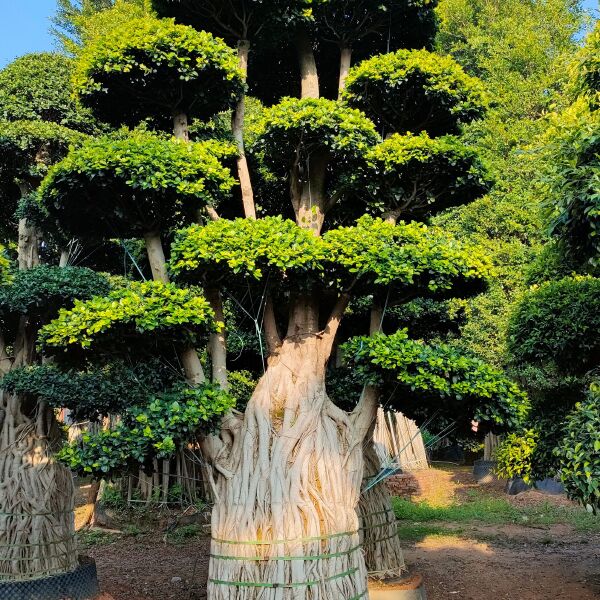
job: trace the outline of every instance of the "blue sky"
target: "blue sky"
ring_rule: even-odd
[[[0,69],[16,57],[28,52],[48,50],[52,49],[54,42],[49,32],[50,26],[50,17],[55,13],[56,0],[0,0]],[[598,10],[598,0],[585,0],[584,3],[587,8]]]

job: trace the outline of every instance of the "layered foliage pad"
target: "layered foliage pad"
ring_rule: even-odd
[[[568,417],[563,439],[555,451],[560,460],[561,468],[561,477],[568,495],[582,504],[595,513],[600,512],[600,384],[592,385],[587,398],[576,406],[572,414]]]
[[[333,168],[342,169],[351,168],[353,164],[357,164],[369,147],[378,142],[379,137],[372,122],[360,111],[350,108],[339,102],[322,98],[317,99],[311,98],[298,99],[294,98],[284,98],[280,103],[261,112],[257,119],[250,123],[248,135],[254,140],[249,149],[258,155],[263,163],[280,176],[287,176],[293,162],[304,166],[312,153],[323,152],[330,158]]]
[[[431,136],[458,133],[461,124],[468,123],[483,115],[488,102],[482,83],[477,79],[470,76],[451,58],[431,53],[425,50],[400,50],[394,53],[376,56],[359,64],[351,69],[347,79],[343,97],[352,106],[360,109],[379,126],[389,133],[398,133],[427,131]]]
[[[565,278],[558,281],[548,282],[527,292],[514,312],[509,327],[509,349],[516,363],[533,363],[539,365],[546,363],[555,363],[564,373],[583,373],[597,365],[600,347],[600,279],[579,276]]]
[[[40,187],[39,194],[43,206],[67,233],[84,238],[116,238],[141,237],[144,233],[163,230],[188,223],[195,218],[198,209],[207,205],[217,205],[228,197],[235,183],[230,171],[220,160],[234,155],[236,151],[232,145],[215,141],[191,143],[165,138],[143,130],[138,130],[128,134],[89,140],[52,168]]]
[[[77,348],[86,349],[101,342],[117,347],[127,345],[128,339],[148,334],[153,339],[164,337],[168,339],[187,339],[194,342],[194,333],[216,331],[221,325],[214,322],[214,314],[206,300],[194,289],[179,289],[175,285],[153,282],[129,282],[128,287],[112,291],[106,297],[96,297],[88,301],[76,301],[72,310],[61,310],[58,317],[40,330],[39,341],[46,350]]]
[[[41,265],[28,270],[18,270],[7,284],[0,287],[0,313],[15,313],[32,316],[43,321],[47,321],[56,316],[60,308],[70,308],[76,299],[86,300],[109,293],[110,289],[110,283],[106,277],[88,268],[66,266],[64,267]]]
[[[489,187],[484,169],[475,150],[463,144],[459,139],[449,136],[431,138],[425,131],[418,135],[406,135],[394,134],[368,152],[366,156],[366,165],[358,177],[359,188],[367,192],[370,205],[384,212],[388,210],[401,210],[403,215],[421,216],[440,211],[451,206],[469,203],[485,193]]]
[[[22,121],[0,122],[0,181],[16,180],[30,182],[36,182],[46,174],[50,165],[64,157],[71,145],[79,144],[86,138],[83,134],[58,124],[50,122],[32,120]]]
[[[471,418],[482,423],[480,431],[500,431],[517,427],[522,423],[529,409],[528,399],[525,393],[501,371],[492,367],[479,359],[465,355],[446,344],[428,345],[421,341],[410,339],[406,330],[401,330],[389,336],[379,332],[373,336],[353,338],[343,347],[346,362],[367,382],[382,386],[389,394],[383,396],[409,417],[421,420],[434,413],[455,420],[459,415],[463,422],[458,424],[459,429],[469,430]]]
[[[206,32],[199,32],[190,27],[176,24],[171,20],[148,17],[131,21],[92,41],[80,54],[73,81],[81,102],[92,109],[99,118],[113,124],[136,124],[151,116],[159,123],[167,126],[172,115],[181,112],[204,120],[218,112],[233,106],[244,90],[243,74],[238,70],[236,53],[221,40]]]
[[[72,96],[71,75],[73,67],[72,60],[60,54],[46,52],[30,54],[18,58],[0,71],[0,119],[8,121],[43,121],[57,124],[67,128],[91,134],[95,127],[91,113],[77,104]]]
[[[485,256],[473,249],[460,244],[442,232],[417,223],[394,225],[365,215],[355,226],[331,230],[320,237],[279,216],[255,220],[237,219],[232,221],[222,220],[204,226],[194,225],[179,233],[172,246],[171,269],[174,273],[191,279],[206,277],[209,282],[232,273],[255,279],[267,277],[292,279],[301,284],[309,274],[327,286],[346,289],[360,282],[361,286],[392,286],[410,293],[442,293],[454,288],[476,288],[489,274],[489,264]]]
[[[459,242],[439,229],[431,228],[417,222],[393,224],[364,215],[354,227],[342,227],[328,231],[323,237],[331,267],[336,278],[344,288],[351,284],[358,278],[362,287],[391,286],[407,295],[462,293],[469,294],[481,289],[485,280],[491,273],[488,257],[473,247]]]
[[[258,280],[267,276],[289,276],[294,274],[305,277],[307,273],[319,270],[325,257],[322,241],[310,231],[299,227],[294,222],[278,217],[267,217],[263,219],[252,220],[240,218],[233,220],[222,219],[204,226],[193,225],[186,229],[179,231],[171,247],[170,269],[174,274],[193,279],[204,278],[209,281],[226,277],[232,273]]]
[[[180,387],[154,396],[145,407],[133,407],[124,411],[120,422],[112,430],[104,430],[97,434],[83,434],[82,444],[76,443],[63,447],[58,456],[73,470],[82,474],[104,478],[135,471],[141,467],[151,472],[153,459],[170,458],[176,450],[197,439],[200,434],[207,434],[215,431],[221,418],[235,405],[235,400],[218,386],[209,384],[194,388]]]
[[[68,369],[61,369],[51,364],[30,366],[10,371],[0,382],[0,387],[10,393],[45,401],[55,409],[66,408],[70,410],[72,418],[77,421],[94,420],[113,414],[119,414],[132,406],[145,406],[153,395],[173,386],[182,376],[169,365],[157,359],[133,364],[115,361],[84,370]]]

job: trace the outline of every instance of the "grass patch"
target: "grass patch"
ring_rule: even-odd
[[[177,545],[182,544],[191,539],[198,536],[202,533],[201,527],[198,525],[191,524],[193,525],[188,525],[177,528],[168,533],[167,538],[170,543]]]
[[[90,548],[96,546],[108,545],[120,537],[119,534],[107,532],[95,529],[85,529],[79,531],[76,536],[79,543],[83,548]]]
[[[447,537],[451,536],[456,537],[464,537],[464,530],[459,528],[450,529],[443,526],[439,526],[419,523],[406,524],[400,523],[398,527],[398,532],[399,536],[402,541],[419,542],[430,536],[439,537]]]
[[[600,518],[586,512],[583,508],[557,506],[548,502],[532,507],[515,507],[506,499],[486,496],[474,490],[469,490],[466,499],[461,502],[456,501],[447,506],[436,506],[426,502],[415,503],[399,498],[393,498],[393,505],[396,516],[399,520],[419,523],[436,521],[443,522],[501,524],[517,524],[527,526],[566,524],[581,532],[600,531]]]

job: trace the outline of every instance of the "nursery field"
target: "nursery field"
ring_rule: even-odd
[[[435,470],[440,482],[433,492],[413,498],[412,502],[396,499],[395,507],[407,563],[424,577],[429,600],[544,600],[548,599],[589,600],[600,598],[600,518],[592,516],[562,497],[547,496],[531,491],[510,498],[504,494],[501,482],[480,486],[473,481],[468,467],[452,467]],[[82,551],[96,559],[105,600],[200,600],[206,598],[205,587],[208,566],[209,536],[201,524],[188,524],[174,528],[175,516],[139,511],[134,512],[114,511],[123,520],[119,530],[80,530],[79,538]]]

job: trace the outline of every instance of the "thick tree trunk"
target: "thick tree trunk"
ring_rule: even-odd
[[[26,219],[20,219],[18,227],[18,266],[20,270],[27,270],[40,264],[39,255],[39,234],[35,227],[31,226]]]
[[[396,518],[391,503],[391,497],[384,482],[381,482],[361,493],[359,505],[359,512],[362,534],[361,538],[369,577],[376,579],[385,579],[400,576],[406,569],[400,539],[398,535]],[[369,479],[378,474],[381,468],[381,463],[373,445],[371,432],[364,448],[365,478],[365,484],[368,484]]]
[[[242,96],[237,105],[232,116],[232,133],[238,149],[238,155],[236,162],[242,197],[244,213],[247,218],[256,219],[256,213],[253,192],[250,175],[244,144],[243,133],[245,113],[245,96]],[[240,40],[238,43],[238,52],[239,66],[245,76],[247,76],[250,42],[246,40]]]
[[[339,98],[341,98],[342,93],[345,88],[346,81],[351,65],[352,53],[352,49],[348,47],[342,47],[340,51],[340,60],[339,89]]]
[[[318,72],[316,64],[312,42],[308,34],[304,31],[299,31],[296,35],[296,46],[301,76],[301,98],[319,98],[320,93],[319,88],[319,83]]]
[[[68,571],[77,566],[77,556],[74,526],[74,488],[71,472],[65,467],[55,462],[51,455],[48,436],[54,428],[52,412],[40,403],[31,415],[20,398],[0,392],[0,525],[0,580],[20,580],[40,577]]]
[[[332,404],[326,395],[324,379],[327,356],[323,354],[323,341],[316,335],[304,332],[284,341],[277,356],[272,358],[248,405],[241,428],[234,439],[228,459],[222,458],[228,477],[219,476],[216,488],[217,496],[212,519],[212,555],[210,567],[208,597],[212,600],[349,600],[366,596],[366,571],[359,545],[358,519],[356,509],[362,476],[362,455],[360,447],[352,444],[353,428],[347,415]]]
[[[71,473],[66,467],[55,462],[52,456],[52,444],[57,441],[59,431],[52,410],[43,402],[36,403],[0,391],[0,580],[19,580],[36,578],[68,571],[76,567],[77,557],[74,529],[74,487]],[[14,347],[14,358],[9,368],[16,368],[32,364],[35,359],[35,330],[27,318],[21,317]],[[28,269],[39,264],[39,238],[36,230],[23,219],[19,223],[18,263],[21,269]],[[9,366],[4,352],[4,366]]]

